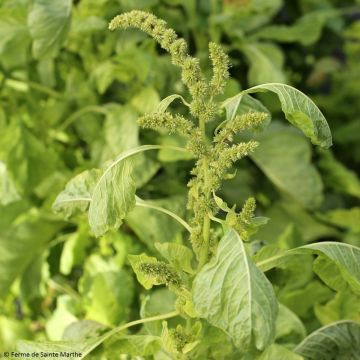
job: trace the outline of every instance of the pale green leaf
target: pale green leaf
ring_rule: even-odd
[[[283,346],[277,344],[273,344],[267,348],[261,355],[261,356],[256,359],[258,360],[304,360],[304,358],[295,353]]]
[[[306,329],[304,325],[298,316],[292,311],[284,305],[279,304],[279,311],[278,316],[276,322],[276,340],[284,338],[293,340],[297,340],[299,341],[306,337]]]
[[[311,147],[307,140],[300,134],[287,127],[281,125],[277,123],[272,123],[268,129],[257,137],[260,143],[260,145],[250,156],[271,181],[281,190],[289,194],[299,202],[303,206],[307,208],[316,208],[321,204],[322,200],[323,185],[320,176],[318,172],[311,162]]]
[[[166,260],[173,265],[175,269],[186,272],[190,274],[195,274],[191,264],[192,259],[193,255],[192,251],[187,247],[183,245],[174,243],[155,243],[155,247]]]
[[[283,42],[298,42],[303,45],[310,45],[317,41],[321,35],[322,30],[329,18],[337,14],[332,10],[319,10],[306,14],[290,26],[284,25],[271,25],[262,28],[253,35],[256,38],[272,40]]]
[[[354,293],[349,290],[344,290],[346,291],[341,291],[336,294],[335,297],[325,304],[316,304],[314,309],[316,317],[318,318],[322,325],[327,325],[333,322],[342,320],[343,319],[353,320],[359,322],[360,322],[360,296],[355,295]]]
[[[177,94],[173,94],[173,95],[168,96],[162,100],[161,101],[157,106],[156,108],[156,112],[162,113],[166,111],[170,104],[177,99],[180,99],[184,105],[185,104],[186,106],[190,106],[189,105],[182,96]]]
[[[95,186],[101,174],[101,171],[97,169],[93,169],[91,170],[87,170],[79,174],[73,178],[67,183],[65,188],[57,197],[52,207],[55,212],[61,212],[67,220],[69,218],[78,212],[85,212],[88,208],[90,204],[92,197],[92,193]]]
[[[282,110],[284,113],[287,120],[302,131],[305,135],[311,139],[312,143],[328,149],[332,144],[331,133],[329,127],[325,118],[313,101],[300,91],[288,85],[279,83],[269,83],[252,87],[244,91],[244,93],[248,93],[265,92],[269,91],[275,93],[278,97],[280,101]]]
[[[72,0],[53,0],[50,2],[46,0],[35,0],[28,17],[28,24],[33,41],[32,50],[33,54],[36,59],[47,56],[55,56],[65,39],[70,27],[72,4]]]
[[[328,211],[324,213],[319,214],[320,218],[330,223],[345,229],[355,232],[360,232],[360,207],[355,207],[348,209],[343,209],[341,208]]]
[[[25,213],[12,225],[0,230],[0,252],[1,256],[0,269],[0,297],[7,295],[10,287],[13,282],[26,268],[35,256],[39,256],[39,251],[41,251],[46,243],[58,232],[62,225],[61,223],[52,221],[35,211],[31,213]]]
[[[135,185],[131,175],[132,167],[129,160],[121,161],[116,160],[104,171],[94,187],[88,215],[90,227],[96,236],[100,236],[109,230],[119,228],[128,212],[135,206]]]
[[[18,200],[20,200],[20,196],[17,190],[14,182],[9,174],[7,170],[6,164],[0,160],[0,205],[7,205]]]
[[[342,360],[358,360],[360,352],[360,324],[356,322],[344,320],[346,321],[339,321],[323,327],[315,331],[306,338],[293,350],[308,360],[327,360],[331,359]]]
[[[360,198],[360,180],[357,174],[353,171],[349,169],[337,159],[334,156],[330,151],[325,152],[320,152],[320,159],[318,163],[323,175],[325,183],[330,187],[340,193],[344,194],[348,194],[358,198]]]
[[[275,335],[275,321],[277,313],[277,302],[271,284],[251,260],[246,253],[243,242],[235,231],[230,229],[220,241],[216,254],[209,263],[205,265],[195,278],[193,285],[193,298],[195,310],[199,317],[205,318],[209,323],[226,331],[232,338],[236,346],[244,352],[253,344],[259,349],[263,349],[272,342]]]
[[[161,349],[161,341],[160,337],[151,335],[125,335],[120,338],[112,343],[106,351],[107,356],[112,355],[119,356],[119,354],[123,354],[137,356],[150,356],[154,354]]]
[[[247,58],[250,67],[248,73],[249,85],[257,85],[265,83],[285,83],[286,79],[285,74],[282,68],[283,59],[277,60],[282,57],[282,53],[276,46],[271,44],[251,43],[244,45],[241,49]]]

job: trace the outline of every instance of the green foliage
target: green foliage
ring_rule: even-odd
[[[81,351],[83,358],[178,360],[345,359],[356,359],[360,348],[358,343],[360,278],[359,263],[359,135],[359,23],[354,0],[291,1],[183,1],[3,0],[0,6],[0,128],[2,136],[0,157],[0,351]],[[335,145],[331,152],[332,137],[323,112],[330,123]],[[310,141],[323,149],[310,147]]]

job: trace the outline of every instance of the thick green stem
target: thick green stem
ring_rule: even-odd
[[[211,223],[208,214],[205,214],[203,220],[203,242],[202,247],[200,251],[199,262],[199,269],[201,269],[206,263],[208,259],[209,247],[210,233],[210,229]],[[205,188],[207,188],[206,183],[207,185],[208,171],[208,160],[206,154],[203,160],[203,164],[202,169]],[[202,132],[203,141],[206,142],[205,119],[201,118],[199,125]],[[206,193],[205,196],[209,196]]]

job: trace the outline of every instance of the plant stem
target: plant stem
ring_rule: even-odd
[[[84,352],[82,354],[81,359],[85,358],[85,357],[97,347],[105,341],[114,335],[126,329],[137,325],[155,321],[168,319],[169,318],[175,317],[179,315],[179,311],[175,311],[167,313],[147,318],[136,320],[125,324],[115,328],[104,335],[100,337],[100,339]]]
[[[209,245],[210,233],[210,229],[211,223],[208,214],[205,214],[203,220],[203,243],[200,254],[199,259],[199,270],[205,265],[208,259]],[[205,182],[204,187],[207,188],[207,184],[208,170],[207,172],[208,164],[208,159],[206,154],[203,159],[203,164],[202,168],[204,181]],[[205,119],[201,118],[200,121],[199,126],[201,130],[202,134],[203,141],[206,142],[206,136]],[[205,194],[206,198],[210,194]]]

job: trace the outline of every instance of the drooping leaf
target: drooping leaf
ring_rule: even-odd
[[[51,57],[56,55],[63,42],[65,39],[70,27],[72,4],[72,0],[54,0],[50,2],[46,0],[35,0],[28,17],[28,24],[33,41],[32,50],[34,57],[38,59],[42,57],[50,56]]]
[[[271,284],[251,260],[246,253],[244,246],[238,234],[233,230],[229,230],[220,241],[216,254],[212,260],[202,268],[195,278],[193,285],[193,298],[195,310],[199,317],[205,318],[209,323],[226,331],[232,338],[236,346],[243,352],[247,351],[253,343],[257,349],[264,349],[273,339],[275,335],[275,322],[277,311],[277,304]]]
[[[114,161],[103,173],[97,182],[93,190],[92,198],[89,209],[89,222],[91,229],[97,237],[111,229],[117,229],[121,225],[122,221],[130,210],[135,206],[135,185],[131,175],[132,166],[128,159],[123,161]]]
[[[275,93],[278,97],[280,101],[282,110],[284,113],[287,120],[302,131],[305,135],[311,139],[312,143],[320,146],[326,148],[330,147],[332,144],[331,132],[324,116],[312,100],[300,91],[288,85],[279,83],[270,83],[251,87],[243,92],[249,94],[247,93],[265,92],[269,91]]]
[[[323,185],[319,174],[311,162],[311,148],[307,140],[302,136],[288,127],[283,126],[277,123],[272,123],[268,129],[257,137],[260,143],[260,145],[250,156],[271,181],[281,190],[289,194],[306,208],[315,208],[319,206],[322,200]]]
[[[297,353],[301,355],[308,360],[326,360],[335,358],[338,360],[358,360],[360,351],[360,324],[356,322],[346,320],[333,323],[317,330],[304,339],[294,350]]]

